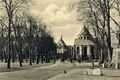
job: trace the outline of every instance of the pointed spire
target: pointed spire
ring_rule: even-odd
[[[86,26],[85,27],[84,25],[83,30],[86,30]]]
[[[61,35],[61,41],[63,38],[62,33]]]
[[[80,37],[83,36],[81,37],[87,36],[91,36],[91,35],[87,27],[85,26],[83,26],[83,28],[81,32],[79,33],[78,37],[82,38]]]

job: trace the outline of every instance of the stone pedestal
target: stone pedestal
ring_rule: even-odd
[[[102,67],[103,68],[105,68],[105,64],[103,62]]]
[[[103,74],[102,73],[101,69],[98,68],[93,70],[93,75],[99,76]]]
[[[115,68],[118,69],[118,63],[115,63]]]
[[[96,69],[86,69],[84,72],[85,75],[90,75],[101,76],[102,74],[102,70],[98,68]]]

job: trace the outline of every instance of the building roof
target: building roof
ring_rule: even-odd
[[[82,30],[78,36],[79,37],[75,39],[74,45],[95,45],[94,40],[94,39],[87,28],[86,27],[85,25]]]
[[[58,48],[67,48],[67,46],[63,40],[62,35],[61,37],[57,44]]]
[[[89,40],[84,40],[77,38],[76,37],[74,44],[75,45],[95,45],[95,43],[93,41]]]
[[[82,30],[78,36],[78,37],[87,36],[91,36],[92,38],[92,36],[89,31],[86,27],[85,25]]]

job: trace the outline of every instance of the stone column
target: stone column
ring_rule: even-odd
[[[78,58],[78,54],[77,47],[78,47],[77,45],[75,50],[76,52],[75,51],[76,58]]]
[[[81,49],[79,49],[80,51],[80,56],[82,61],[82,46],[78,47]]]
[[[81,56],[82,54],[82,46],[79,47],[80,51],[79,50],[80,54]]]
[[[90,54],[91,50],[90,52],[90,46],[87,46],[87,55],[89,60],[90,58],[91,52]]]

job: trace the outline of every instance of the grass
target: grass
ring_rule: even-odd
[[[114,70],[102,69],[103,75],[101,76],[87,75],[84,74],[85,69],[76,69],[71,71],[66,74],[61,74],[54,77],[48,80],[120,80],[120,71],[118,70]]]
[[[102,69],[104,75],[100,76],[93,76],[85,75],[83,74],[85,69],[88,68],[90,68],[91,64],[90,63],[86,64],[87,63],[82,63],[74,65],[69,63],[59,63],[54,65],[50,64],[45,64],[47,63],[41,64],[34,64],[31,66],[29,66],[29,63],[23,63],[24,66],[23,67],[19,67],[19,63],[15,62],[17,63],[12,64],[12,68],[10,69],[9,70],[11,71],[7,71],[8,69],[4,68],[6,67],[6,64],[4,63],[0,63],[0,70],[4,69],[0,72],[6,72],[1,74],[0,75],[0,80],[49,80],[47,79],[52,80],[120,80],[120,71],[118,70],[114,70]],[[68,71],[66,72],[68,73],[64,74],[64,70]],[[42,67],[45,66],[47,67]]]
[[[46,80],[61,73],[64,73],[62,72],[66,69],[68,71],[73,69],[73,66],[70,64],[60,64],[56,65],[54,67],[54,65],[50,67],[50,66],[45,67],[44,69],[44,67],[40,68],[42,67],[39,67],[35,68],[37,67],[33,68],[19,71],[12,72],[14,71],[10,72],[4,73],[0,75],[0,80]]]
[[[9,69],[7,69],[7,63],[1,62],[0,63],[0,72],[6,72],[17,71],[29,69],[39,67],[45,66],[52,65],[52,63],[45,63],[41,64],[43,63],[37,64],[33,63],[33,65],[29,65],[29,63],[23,63],[23,67],[21,67],[19,66],[19,62],[16,61],[15,63],[11,63],[11,68]]]

